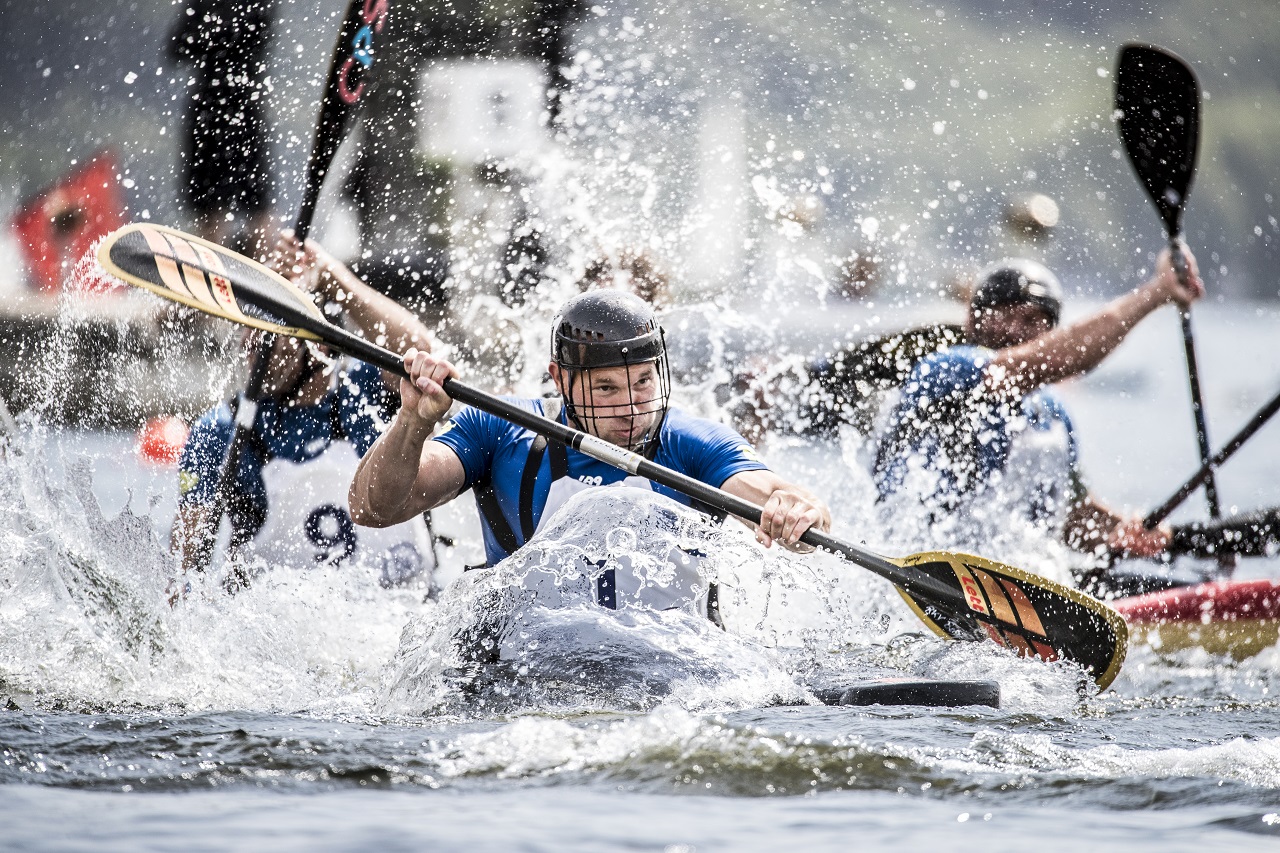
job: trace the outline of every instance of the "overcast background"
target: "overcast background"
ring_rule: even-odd
[[[698,198],[698,137],[726,102],[743,116],[743,185],[725,190],[747,196],[751,221],[770,219],[769,199],[811,193],[823,199],[826,234],[866,236],[867,216],[879,222],[878,240],[890,235],[901,279],[924,280],[957,260],[978,263],[1012,247],[993,226],[1007,200],[1021,192],[1045,192],[1058,201],[1062,217],[1051,244],[1039,249],[1075,291],[1099,297],[1119,288],[1161,240],[1160,223],[1120,151],[1111,111],[1116,52],[1129,39],[1163,44],[1192,62],[1204,89],[1200,167],[1185,219],[1188,238],[1217,297],[1275,299],[1280,291],[1280,156],[1279,18],[1274,0],[1121,2],[960,0],[948,3],[751,0],[674,5],[602,2],[575,31],[578,61],[593,69],[580,77],[582,120],[565,142],[566,151],[589,158],[645,164],[651,187],[630,194],[614,169],[598,171],[599,194],[625,213],[632,203],[639,234],[686,230]],[[7,220],[22,200],[105,146],[119,156],[132,215],[181,224],[172,177],[182,84],[163,60],[163,43],[177,10],[168,0],[0,0],[0,218]],[[315,104],[343,2],[283,2],[273,57],[275,136],[281,211],[294,210]]]

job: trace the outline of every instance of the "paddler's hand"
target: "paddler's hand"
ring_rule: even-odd
[[[176,577],[169,580],[164,593],[167,603],[171,608],[176,607],[179,601],[184,600],[191,591],[191,586],[190,582],[181,577]]]
[[[268,266],[306,292],[320,294],[331,301],[336,296],[332,291],[336,285],[333,275],[326,275],[333,258],[314,240],[299,241],[292,230],[284,230],[279,234],[274,248],[268,257]]]
[[[1167,550],[1171,537],[1171,532],[1167,526],[1161,526],[1150,530],[1145,527],[1141,518],[1136,517],[1122,520],[1114,526],[1108,535],[1106,544],[1111,553],[1119,556],[1131,558],[1153,558],[1162,554]]]
[[[762,508],[761,521],[756,530],[756,538],[764,547],[769,547],[776,541],[787,549],[800,553],[807,553],[814,550],[813,546],[799,542],[802,535],[812,527],[822,531],[830,530],[831,517],[827,506],[811,492],[793,484],[773,490]]]
[[[1206,294],[1204,284],[1199,275],[1197,261],[1185,243],[1181,243],[1181,251],[1187,267],[1187,275],[1185,283],[1180,279],[1174,267],[1172,251],[1167,246],[1159,255],[1155,274],[1148,284],[1159,292],[1163,301],[1172,302],[1185,309]]]
[[[400,381],[401,416],[416,420],[418,428],[430,431],[446,415],[453,402],[443,388],[443,384],[447,378],[458,378],[457,370],[449,361],[427,352],[411,348],[405,354],[403,362],[409,377]]]

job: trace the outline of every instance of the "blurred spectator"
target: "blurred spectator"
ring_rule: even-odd
[[[169,46],[169,58],[190,70],[185,82],[189,99],[183,122],[179,197],[195,218],[194,229],[198,236],[243,251],[266,252],[273,190],[270,162],[270,129],[266,108],[267,57],[274,20],[272,0],[182,0]]]
[[[671,306],[672,298],[669,277],[650,253],[638,248],[624,247],[612,252],[603,252],[588,264],[579,281],[579,288],[584,291],[602,288],[614,288],[632,292],[660,311]]]
[[[119,167],[111,150],[100,150],[87,162],[74,168],[55,183],[24,202],[13,219],[12,227],[22,251],[31,287],[47,293],[57,292],[73,276],[76,263],[86,255],[100,238],[125,224],[126,209],[117,178]],[[79,284],[85,289],[96,291],[114,290],[120,285],[113,280],[85,276]]]
[[[864,249],[850,251],[838,265],[834,291],[839,296],[852,301],[864,300],[873,296],[880,286],[880,257],[871,250]]]

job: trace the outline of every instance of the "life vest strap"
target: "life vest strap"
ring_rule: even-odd
[[[518,536],[503,513],[490,476],[482,483],[475,486],[477,505],[487,525],[505,552],[511,554],[532,537],[536,529],[534,518],[534,495],[537,479],[549,442],[544,436],[539,435],[534,439],[523,469],[517,508],[522,537]],[[552,482],[568,475],[567,449],[560,443],[550,442]],[[542,400],[544,416],[552,420],[559,420],[563,404],[559,396]]]

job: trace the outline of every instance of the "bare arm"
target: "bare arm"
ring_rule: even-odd
[[[200,550],[198,543],[201,537],[205,535],[211,515],[207,506],[195,503],[179,504],[170,535],[170,550],[178,559],[183,574],[205,569],[198,559]]]
[[[984,382],[989,392],[1018,399],[1036,388],[1087,372],[1096,366],[1119,345],[1134,326],[1152,311],[1171,301],[1187,307],[1204,293],[1194,257],[1187,253],[1189,280],[1185,287],[1180,283],[1172,266],[1170,253],[1167,248],[1158,258],[1156,274],[1138,288],[1110,302],[1095,314],[1069,326],[1054,329],[1028,342],[1000,350],[986,367]]]
[[[299,280],[307,289],[341,305],[345,314],[360,331],[379,345],[397,352],[403,352],[411,348],[430,352],[434,337],[414,313],[368,285],[315,241],[308,239],[302,247],[289,231],[280,236],[276,249],[277,257],[283,259],[277,265],[286,269],[285,274]]]
[[[383,527],[404,521],[451,500],[459,494],[465,482],[465,472],[458,456],[442,443],[429,441],[439,422],[453,403],[440,385],[448,377],[457,375],[451,363],[410,348],[403,360],[411,378],[400,382],[402,405],[390,428],[375,443],[359,464],[348,495],[353,521],[364,526]]]
[[[1073,506],[1069,512],[1064,527],[1064,542],[1074,550],[1100,556],[1133,557],[1154,557],[1164,552],[1168,546],[1171,534],[1169,528],[1163,525],[1152,530],[1145,529],[1141,518],[1121,516],[1104,505],[1091,495],[1087,495]]]
[[[800,538],[811,526],[823,531],[829,530],[831,522],[830,511],[823,501],[807,489],[789,482],[768,470],[752,470],[733,475],[721,487],[724,491],[763,507],[761,523],[756,529],[757,540],[768,548],[775,540],[792,551],[812,551],[811,547],[799,543]]]

